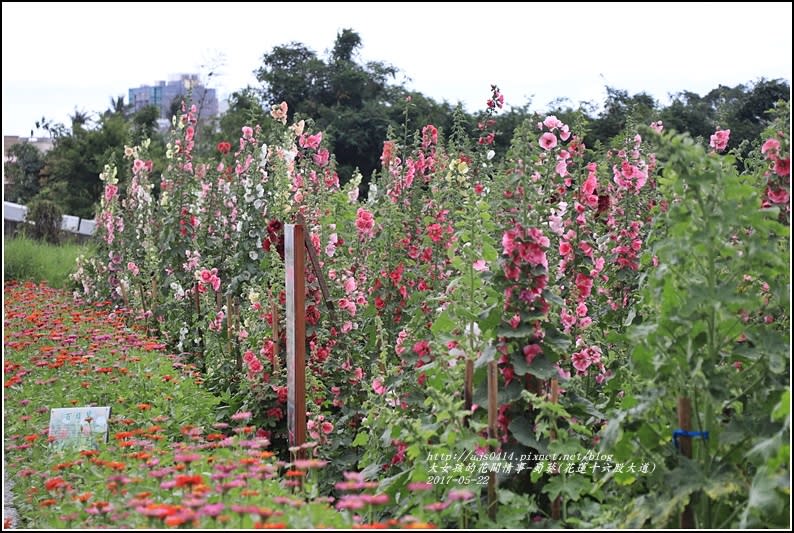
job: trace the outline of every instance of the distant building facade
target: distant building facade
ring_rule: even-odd
[[[53,138],[39,138],[24,136],[4,135],[3,138],[4,158],[4,162],[8,162],[13,159],[9,155],[9,149],[16,144],[30,144],[39,150],[43,154],[47,153],[53,146]]]
[[[200,118],[206,118],[218,116],[219,105],[215,89],[203,87],[196,74],[181,74],[178,80],[160,81],[155,85],[146,85],[135,88],[130,88],[128,92],[128,101],[134,113],[151,104],[160,110],[160,119],[165,119],[170,125],[173,101],[180,97],[187,97],[189,93],[194,104],[200,108]]]

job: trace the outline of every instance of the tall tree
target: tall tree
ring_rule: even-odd
[[[25,204],[38,193],[40,188],[39,177],[44,165],[43,156],[35,146],[29,143],[20,143],[12,146],[8,149],[9,160],[4,163],[4,173],[9,184],[4,192],[5,197],[18,203]]]
[[[337,160],[340,177],[343,182],[350,177],[354,168],[358,167],[366,179],[379,167],[382,144],[390,127],[397,131],[402,131],[407,97],[416,95],[417,102],[408,108],[410,117],[419,121],[411,124],[412,129],[420,128],[429,120],[443,120],[447,124],[451,119],[451,107],[447,104],[441,105],[426,97],[407,91],[394,81],[399,69],[384,62],[376,61],[364,63],[357,58],[362,45],[361,36],[350,28],[340,31],[327,58],[323,59],[303,44],[295,42],[276,47],[263,57],[263,64],[255,73],[262,85],[261,94],[266,106],[284,101],[289,105],[288,119],[294,120],[295,116],[314,119],[317,128],[325,131]]]

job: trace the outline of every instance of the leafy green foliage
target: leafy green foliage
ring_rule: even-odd
[[[20,204],[25,204],[36,195],[40,188],[39,181],[40,174],[44,166],[44,158],[41,153],[34,145],[23,142],[10,147],[8,151],[8,159],[4,164],[4,170],[5,178],[9,184],[5,193],[5,198]]]
[[[670,208],[658,218],[653,252],[659,263],[647,278],[642,303],[643,324],[630,329],[629,336],[637,345],[633,353],[634,395],[624,397],[622,409],[614,415],[604,435],[606,445],[626,458],[649,453],[660,467],[655,478],[645,480],[645,487],[654,487],[654,496],[637,496],[631,504],[624,524],[630,527],[670,527],[686,504],[694,506],[699,527],[785,526],[789,518],[782,508],[785,496],[778,479],[790,469],[788,462],[775,460],[789,432],[783,409],[775,420],[769,418],[784,393],[790,366],[788,336],[788,228],[777,221],[777,209],[760,209],[762,189],[759,176],[738,173],[734,156],[707,153],[687,136],[668,134],[663,137],[661,160],[665,161],[659,184]],[[675,402],[679,396],[692,399],[694,431],[708,431],[708,438],[693,441],[695,455],[691,461],[677,455],[668,437],[676,429]]]
[[[61,226],[63,215],[62,209],[54,202],[43,199],[37,199],[29,204],[26,218],[26,222],[30,224],[25,230],[35,239],[45,241],[51,244],[58,244],[61,239]]]

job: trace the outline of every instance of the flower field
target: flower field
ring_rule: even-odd
[[[23,527],[154,527],[253,528],[288,527],[784,527],[789,524],[790,132],[788,105],[774,110],[775,120],[746,159],[728,151],[730,129],[701,140],[666,130],[664,124],[632,125],[608,147],[585,147],[581,133],[586,124],[546,116],[517,128],[507,154],[494,152],[495,120],[505,100],[495,85],[475,128],[460,120],[446,133],[431,125],[394,135],[383,144],[381,170],[367,183],[360,174],[341,184],[322,133],[307,119],[288,125],[287,103],[273,106],[269,127],[243,127],[239,138],[218,144],[210,159],[195,156],[196,110],[186,106],[174,120],[167,168],[156,183],[146,144],[124,148],[132,180],[120,184],[114,165],[105,166],[96,255],[78,259],[74,296],[40,285],[10,282],[5,289],[5,447]],[[290,449],[287,434],[285,226],[301,216],[318,265],[306,267],[306,446]],[[108,443],[95,450],[57,450],[47,438],[50,407],[112,406]]]

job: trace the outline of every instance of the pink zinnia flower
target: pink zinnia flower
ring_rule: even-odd
[[[250,419],[253,413],[249,412],[237,412],[231,416],[231,420],[234,421],[246,421]]]
[[[447,501],[463,501],[471,499],[475,496],[474,492],[466,489],[453,489],[448,493],[447,497]]]

